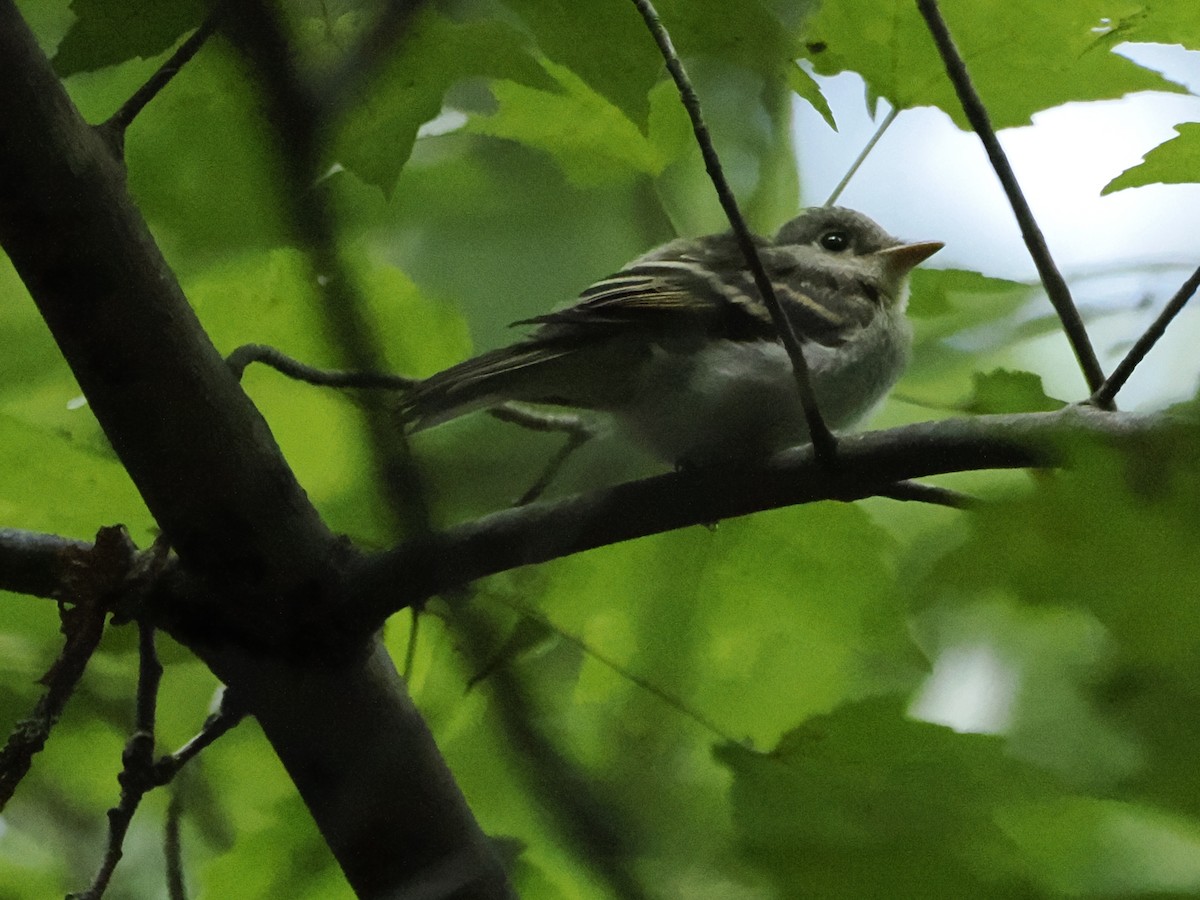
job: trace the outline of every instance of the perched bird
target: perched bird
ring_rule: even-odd
[[[538,326],[530,336],[512,345],[476,356],[419,382],[403,399],[402,414],[416,431],[510,400],[607,412],[636,441],[671,464],[695,464],[731,457],[763,455],[810,439],[790,363],[733,234],[725,233],[668,242],[584,290],[574,305],[520,323]],[[812,208],[784,225],[772,241],[756,237],[758,252],[776,293],[801,341],[821,413],[834,430],[852,425],[875,406],[903,373],[911,351],[911,328],[905,315],[908,273],[944,245],[938,242],[902,243],[863,214],[844,208]]]

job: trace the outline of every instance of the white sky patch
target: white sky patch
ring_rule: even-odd
[[[1119,100],[1069,104],[1035,115],[1033,125],[1000,132],[1001,141],[1059,265],[1068,273],[1121,264],[1172,262],[1182,266],[1200,261],[1200,185],[1147,186],[1100,197],[1103,185],[1140,161],[1146,152],[1174,136],[1174,124],[1200,120],[1200,96],[1142,92]],[[927,107],[903,111],[838,202],[864,211],[905,239],[943,239],[948,244],[933,263],[937,267],[964,267],[1003,277],[1027,279],[1036,276],[1010,209],[976,135],[958,129],[944,113]],[[797,102],[796,125],[804,204],[821,204],[876,128],[865,109],[862,80],[854,74],[818,79],[835,113],[840,131],[835,134],[804,102]],[[1123,45],[1122,53],[1200,91],[1200,53],[1156,45]]]
[[[908,714],[914,718],[947,726],[959,732],[993,734],[1005,732],[1011,722],[1019,679],[1017,671],[998,657],[990,645],[979,643],[948,648],[937,657],[931,674],[913,701]]]

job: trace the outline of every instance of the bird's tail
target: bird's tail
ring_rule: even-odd
[[[402,419],[415,431],[429,428],[474,411],[491,407],[513,400],[537,403],[578,405],[570,388],[574,368],[578,368],[573,349],[566,347],[557,347],[540,342],[528,341],[479,355],[440,372],[420,382],[404,396],[400,410]]]

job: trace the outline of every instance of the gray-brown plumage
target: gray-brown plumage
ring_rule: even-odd
[[[735,239],[729,233],[669,242],[584,290],[575,305],[519,323],[538,326],[529,337],[510,346],[479,355],[423,380],[406,397],[403,415],[419,430],[477,409],[512,401],[558,405],[608,412],[638,440],[670,462],[767,451],[808,439],[788,360]],[[773,241],[756,239],[761,260],[803,345],[823,414],[834,429],[847,426],[871,408],[895,381],[906,364],[911,337],[904,314],[906,276],[913,267],[942,246],[936,243],[902,244],[861,213],[841,208],[812,209],[784,225]]]

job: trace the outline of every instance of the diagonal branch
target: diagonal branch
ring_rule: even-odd
[[[1098,392],[1104,380],[1104,375],[1068,286],[1051,255],[1046,242],[993,128],[987,110],[972,83],[964,61],[956,46],[935,0],[916,0],[919,9],[927,24],[967,118],[980,139],[1005,192],[1021,230],[1022,236],[1048,296],[1058,315],[1091,392]]]
[[[837,440],[823,420],[812,385],[812,380],[799,338],[790,320],[775,294],[774,289],[758,255],[753,238],[740,211],[734,194],[727,180],[702,115],[699,99],[667,32],[650,0],[632,0],[653,36],[680,94],[681,100],[691,120],[696,140],[704,160],[706,168],[758,290],[791,362],[799,396],[817,458],[824,463],[831,463],[836,453]]]
[[[893,106],[884,118],[873,134],[825,202],[824,207],[832,206],[838,199],[873,150],[876,145],[898,117],[900,110],[899,106]]]
[[[1092,396],[1090,402],[1102,408],[1110,406],[1117,394],[1137,367],[1165,332],[1171,322],[1185,306],[1200,286],[1200,268],[1197,268],[1185,281],[1154,321],[1137,341],[1110,375]]]
[[[128,100],[98,127],[119,154],[123,155],[124,137],[128,126],[145,107],[178,73],[186,63],[192,59],[215,31],[227,0],[220,0],[200,25]]]

